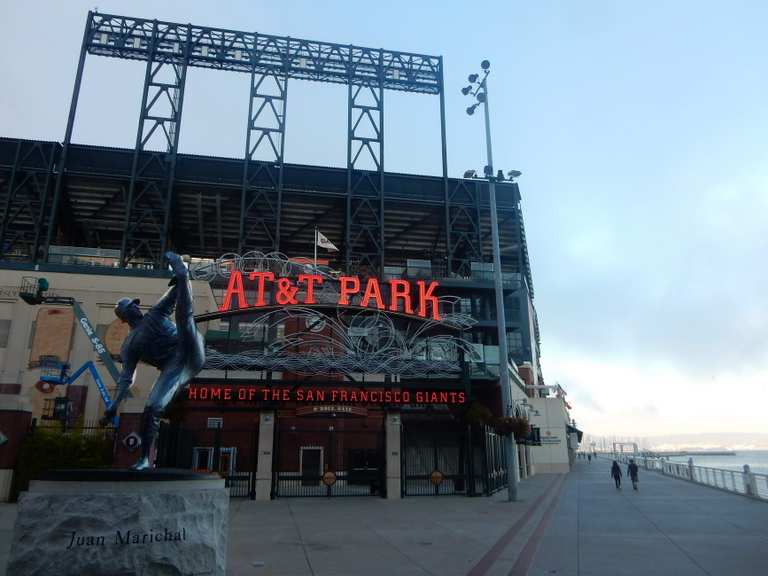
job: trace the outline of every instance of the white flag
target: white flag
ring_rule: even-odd
[[[318,230],[316,232],[317,235],[316,240],[316,245],[320,247],[324,248],[330,251],[338,251],[338,248],[326,237]]]

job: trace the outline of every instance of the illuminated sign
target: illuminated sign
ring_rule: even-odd
[[[257,402],[295,402],[299,403],[318,402],[327,402],[335,404],[352,403],[367,405],[410,404],[462,404],[466,402],[466,395],[464,391],[395,390],[309,387],[297,388],[270,388],[250,386],[224,385],[192,386],[187,389],[187,400],[194,401]]]
[[[401,312],[423,318],[429,317],[434,320],[440,320],[438,297],[433,293],[439,285],[437,281],[416,281],[415,285],[408,280],[394,279],[386,281],[389,288],[387,302],[383,295],[381,284],[377,278],[368,278],[363,282],[358,276],[342,276],[338,278],[339,285],[338,306],[350,306],[352,297],[362,295],[359,306],[382,311]],[[299,274],[295,280],[284,277],[276,277],[272,271],[254,271],[245,274],[235,269],[229,276],[229,280],[224,299],[219,311],[226,312],[235,309],[252,309],[266,306],[266,295],[269,291],[268,282],[275,288],[275,302],[280,306],[316,304],[315,289],[324,283],[324,277],[316,274]],[[245,283],[246,279],[255,285],[255,299],[251,302],[247,301]],[[300,291],[304,296],[300,298]]]

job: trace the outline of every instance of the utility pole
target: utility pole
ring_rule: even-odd
[[[499,353],[499,365],[501,394],[504,416],[509,417],[512,411],[511,384],[509,375],[507,338],[499,237],[495,187],[496,178],[493,170],[492,147],[488,98],[488,79],[490,64],[486,59],[481,64],[484,75],[474,93],[478,102],[466,109],[470,116],[478,105],[484,104],[485,133],[487,149],[487,164],[485,175],[488,182],[493,255],[495,299]],[[504,446],[507,465],[508,487],[508,501],[516,501],[518,488],[517,476],[518,464],[515,436],[511,433],[505,437]],[[473,74],[468,77],[471,83],[477,82],[477,75]],[[462,90],[465,95],[471,92],[471,86]]]

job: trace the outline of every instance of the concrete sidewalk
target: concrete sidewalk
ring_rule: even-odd
[[[588,463],[579,461],[569,475],[539,475],[521,482],[518,503],[504,502],[506,491],[489,498],[443,497],[414,497],[394,502],[377,498],[285,499],[269,502],[231,500],[228,566],[228,576],[424,576],[560,576],[687,575],[730,576],[768,574],[768,504],[641,470],[639,493],[626,486],[619,492],[613,486],[607,461]],[[0,504],[0,576],[4,574],[16,507]]]
[[[348,576],[472,575],[474,576],[507,574],[505,566],[512,562],[529,535],[531,522],[537,517],[541,502],[552,495],[562,477],[555,475],[538,475],[521,483],[518,503],[505,502],[506,491],[488,498],[444,497],[413,497],[395,502],[376,498],[284,499],[266,503],[232,501],[228,572],[233,576],[289,575]],[[491,549],[500,539],[504,545]]]
[[[243,499],[231,499],[229,537],[228,576],[359,576],[422,575],[473,576],[500,576],[508,572],[541,516],[542,505],[553,498],[564,477],[560,475],[538,475],[522,482],[519,488],[519,502],[505,503],[506,490],[491,497],[414,497],[390,502],[379,498],[322,498],[284,499],[268,502],[255,502]],[[1,504],[0,509],[0,576],[4,575],[16,512],[16,505]]]
[[[663,476],[659,473],[640,471],[639,491],[635,492],[626,477],[626,466],[622,466],[623,478],[622,490],[616,490],[609,475],[609,461],[600,459],[589,464],[580,460],[565,482],[562,495],[541,537],[536,556],[529,572],[530,576],[655,575],[687,576],[691,575],[730,576],[768,574],[768,503]]]

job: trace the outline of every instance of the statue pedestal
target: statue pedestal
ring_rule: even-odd
[[[31,482],[29,491],[20,496],[7,574],[50,574],[79,576],[170,575],[201,575],[224,576],[226,567],[229,497],[223,480],[216,475],[199,474],[184,470],[165,469],[136,472],[128,470],[72,470],[51,472],[42,480]]]

